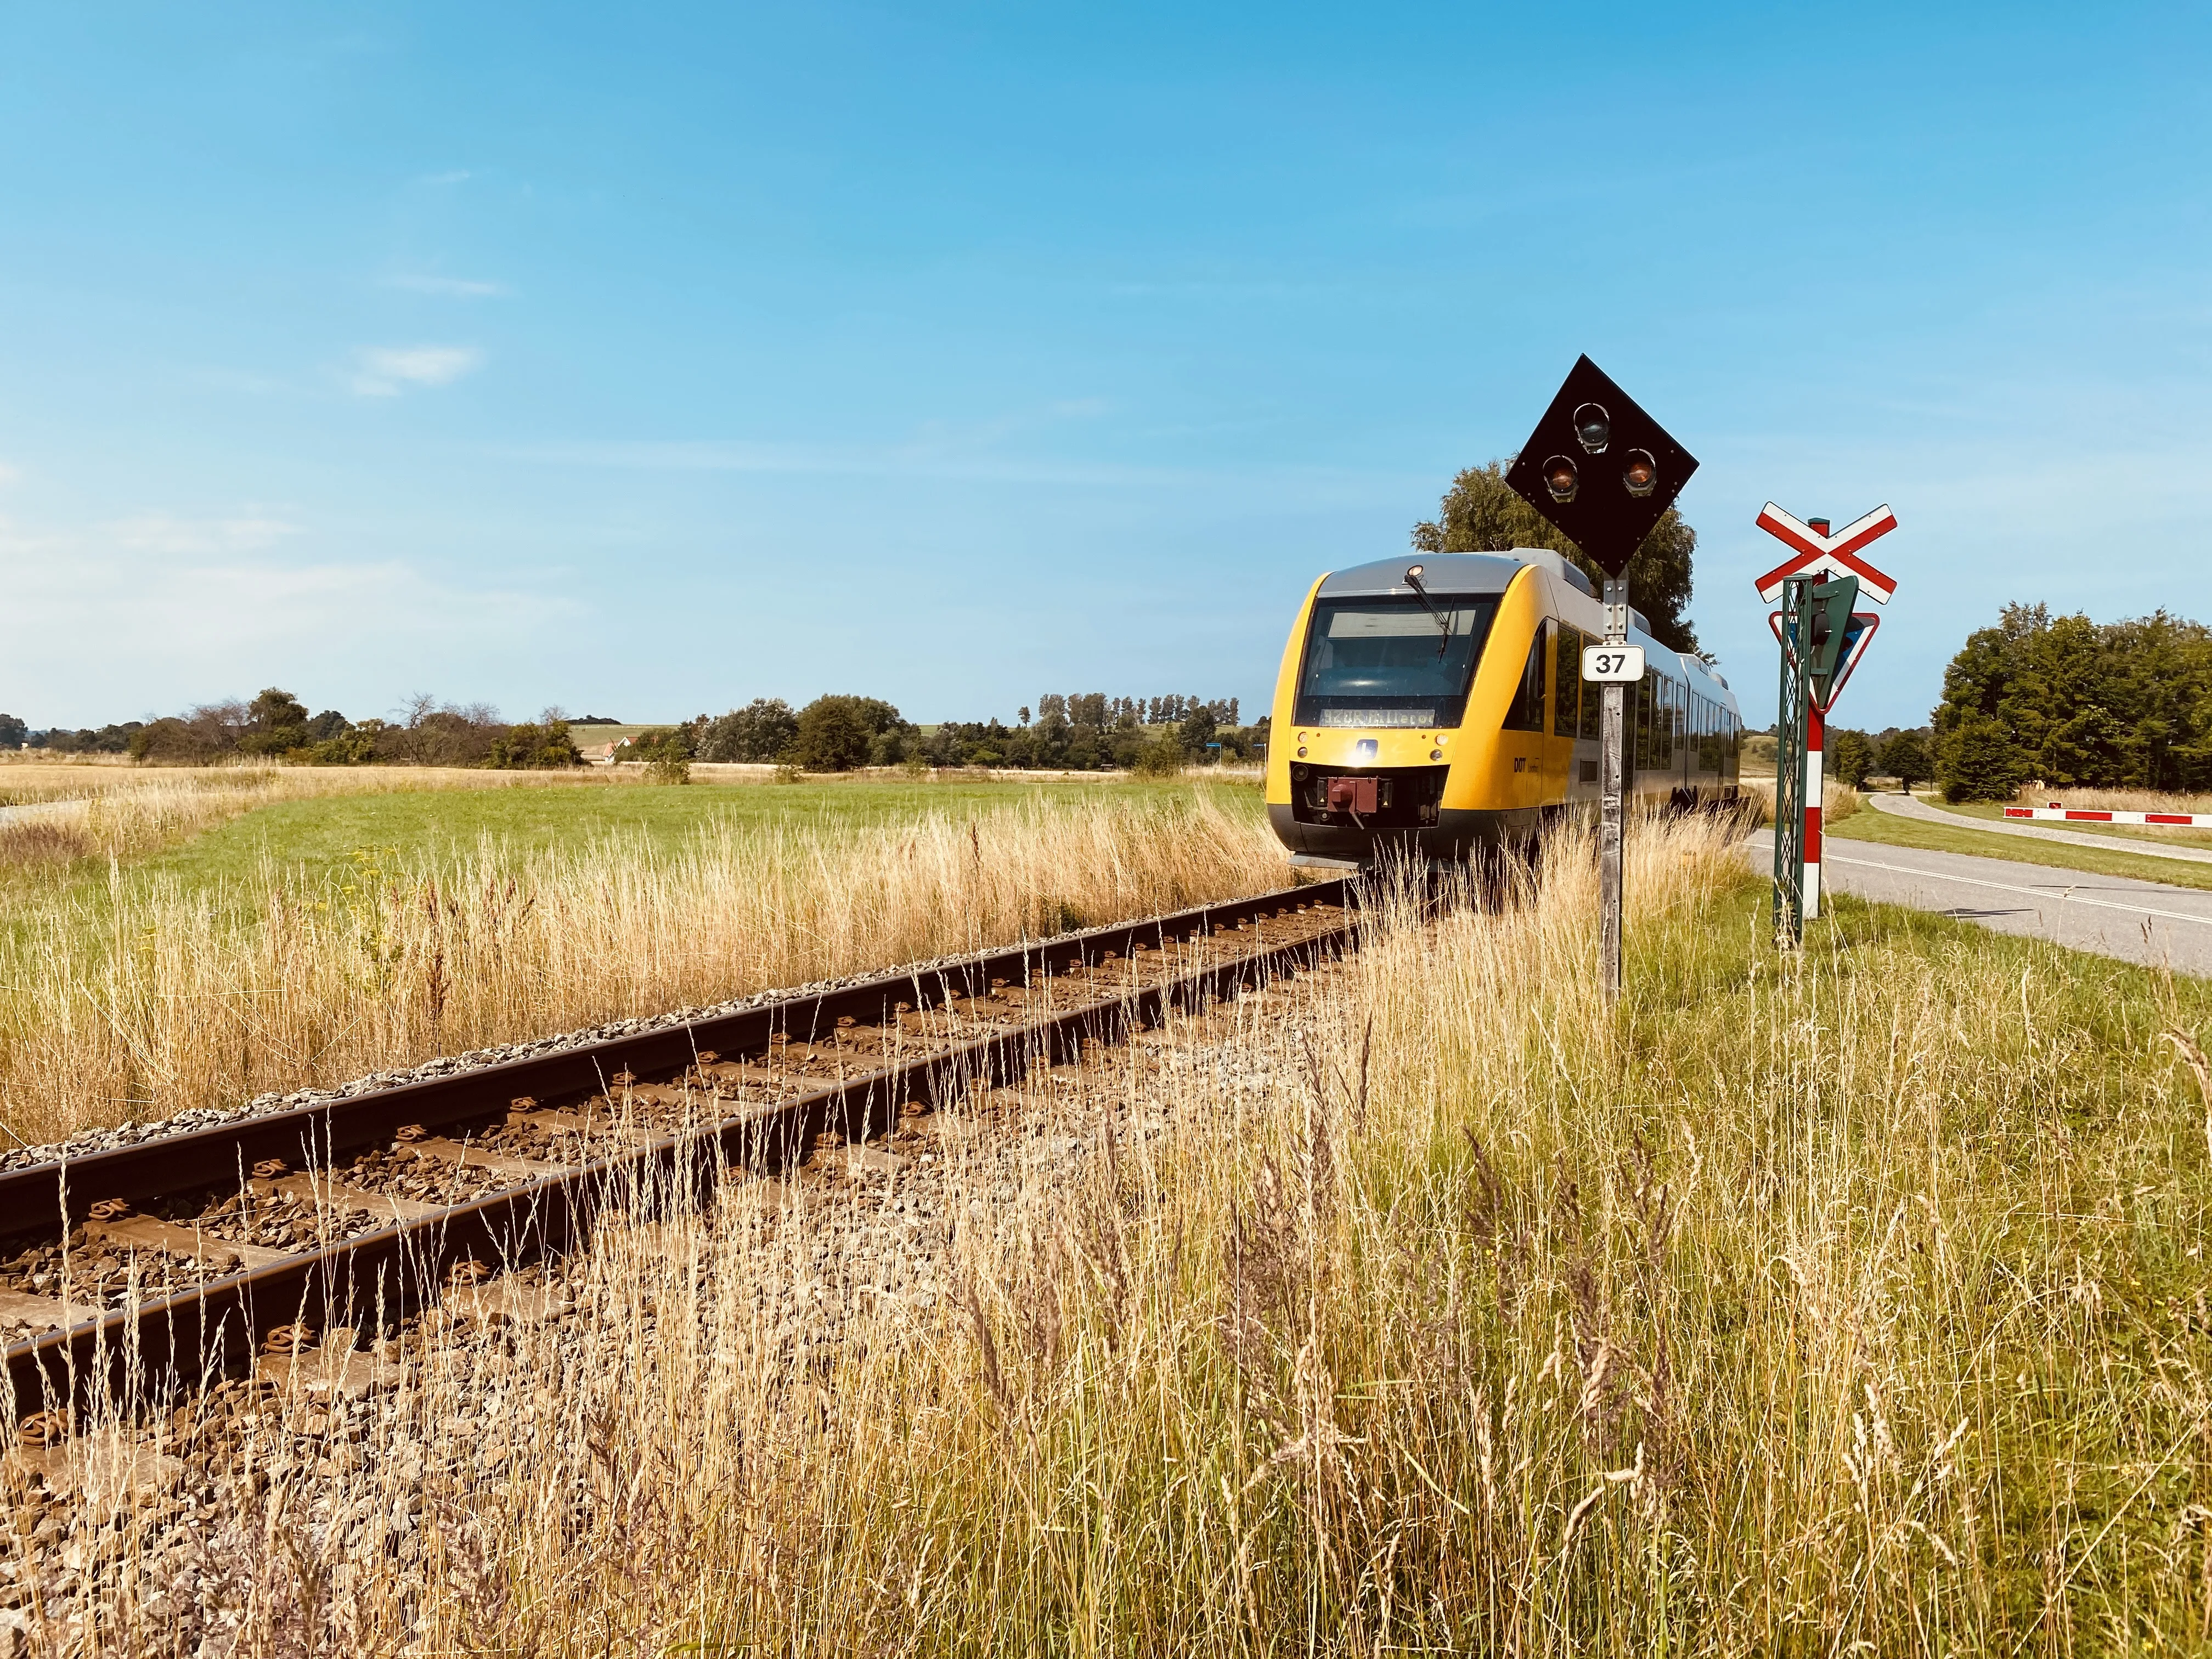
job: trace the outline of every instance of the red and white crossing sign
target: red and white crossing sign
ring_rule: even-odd
[[[1880,617],[1874,612],[1852,612],[1850,624],[1835,672],[1830,679],[1827,697],[1823,701],[1814,694],[1816,706],[1824,715],[1834,702],[1866,649],[1880,623]],[[1771,629],[1786,653],[1791,648],[1784,638],[1781,612],[1768,612]]]
[[[1897,526],[1897,519],[1886,504],[1832,534],[1826,532],[1824,520],[1819,527],[1799,520],[1770,501],[1761,510],[1754,523],[1796,550],[1790,559],[1757,580],[1760,598],[1770,604],[1780,596],[1784,580],[1808,573],[1829,577],[1849,575],[1858,577],[1862,592],[1876,603],[1887,605],[1894,592],[1895,581],[1856,556],[1861,550]]]

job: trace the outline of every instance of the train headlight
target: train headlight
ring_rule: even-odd
[[[1563,504],[1574,501],[1578,489],[1578,471],[1572,461],[1563,456],[1553,456],[1544,464],[1543,477],[1547,489],[1553,501]]]
[[[1656,461],[1647,451],[1631,450],[1622,479],[1630,496],[1639,498],[1649,496],[1656,487],[1658,475]]]
[[[1612,431],[1610,416],[1602,406],[1595,403],[1584,403],[1575,410],[1572,420],[1577,441],[1588,454],[1603,453],[1609,443]]]

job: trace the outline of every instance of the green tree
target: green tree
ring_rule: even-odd
[[[1200,705],[1194,708],[1180,722],[1177,729],[1181,747],[1186,754],[1200,760],[1206,758],[1209,745],[1216,740],[1218,724],[1212,708]]]
[[[819,697],[798,714],[792,751],[795,763],[810,771],[843,771],[869,763],[877,738],[907,727],[896,708],[878,699],[853,696],[831,695]]]
[[[1868,775],[1875,769],[1875,751],[1872,742],[1864,732],[1845,729],[1829,733],[1826,749],[1827,767],[1838,780],[1854,788],[1863,788]]]
[[[798,733],[797,718],[787,702],[775,698],[757,698],[743,708],[732,710],[708,722],[697,745],[697,758],[707,762],[763,763],[775,761],[790,749]]]
[[[1505,483],[1504,461],[1461,471],[1442,499],[1437,520],[1417,522],[1412,534],[1414,547],[1426,552],[1501,552],[1515,547],[1552,548],[1571,560],[1601,588],[1604,577],[1601,568]],[[1686,611],[1692,594],[1695,531],[1670,507],[1632,556],[1626,570],[1632,604],[1647,617],[1653,637],[1674,650],[1696,651],[1696,634]]]
[[[1960,799],[1989,799],[2002,780],[2172,791],[2212,787],[2212,629],[2165,612],[2099,626],[2084,615],[2053,616],[2045,605],[2006,605],[1995,626],[1972,632],[1946,669],[1942,700],[1933,714],[1935,744],[1947,789],[1953,776],[1971,793]],[[2010,751],[2002,763],[1990,752],[1994,744]]]
[[[260,692],[246,708],[244,731],[238,736],[237,745],[241,753],[279,756],[309,741],[307,728],[311,720],[307,709],[290,692],[270,687]]]
[[[1878,763],[1883,772],[1898,779],[1903,790],[1909,793],[1914,783],[1929,781],[1932,775],[1927,739],[1920,731],[1908,728],[1895,732],[1881,747]]]
[[[2022,755],[2005,726],[1995,718],[1977,709],[1968,709],[1954,721],[1936,744],[1935,778],[1948,801],[2010,801],[2026,779],[2021,774]]]

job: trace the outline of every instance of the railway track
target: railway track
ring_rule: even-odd
[[[1355,945],[1356,892],[1339,880],[1102,927],[544,1054],[0,1173],[0,1332],[21,1437],[33,1446],[66,1437],[76,1411],[96,1395],[149,1402],[268,1355],[315,1351],[324,1368],[368,1364],[354,1345],[459,1292],[476,1297],[502,1268],[575,1248],[601,1211],[653,1182],[715,1170],[739,1178],[779,1175],[823,1145],[866,1142],[978,1086],[996,1086],[1206,1002]]]

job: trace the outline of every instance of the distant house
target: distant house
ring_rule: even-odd
[[[618,741],[588,747],[582,751],[587,763],[600,765],[612,765],[617,762],[619,750],[629,746],[629,739],[624,738]]]

